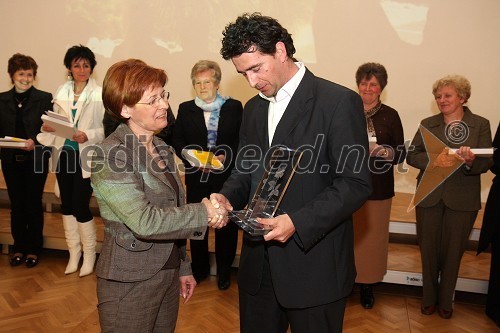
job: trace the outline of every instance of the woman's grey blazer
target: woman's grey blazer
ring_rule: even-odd
[[[104,223],[104,239],[95,274],[102,278],[126,282],[147,280],[159,271],[168,260],[175,240],[190,238],[203,238],[207,225],[208,215],[204,204],[200,203],[185,205],[185,194],[175,165],[173,149],[155,136],[154,144],[177,182],[179,193],[174,190],[164,173],[146,151],[145,147],[125,124],[121,124],[115,131],[98,146],[92,160],[92,168],[91,181]],[[185,245],[180,245],[181,264],[179,276],[191,275],[190,262],[185,250]]]

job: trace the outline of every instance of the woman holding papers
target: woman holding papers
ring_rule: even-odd
[[[36,136],[39,132],[42,122],[40,118],[45,111],[52,109],[52,94],[36,89],[33,85],[37,72],[38,65],[32,57],[16,53],[8,60],[8,70],[13,86],[12,90],[0,93],[0,137],[9,136],[26,140],[23,147],[17,148],[8,148],[0,146],[0,154],[2,170],[5,180],[10,201],[11,211],[11,230],[14,241],[13,249],[14,253],[10,260],[11,266],[17,266],[22,263],[31,268],[38,264],[40,253],[43,247],[43,230],[44,222],[42,202],[42,197],[48,170],[48,163],[50,151],[39,145]]]
[[[238,146],[239,132],[242,116],[242,105],[240,101],[219,94],[218,90],[221,79],[221,71],[219,66],[215,61],[201,60],[194,65],[191,72],[191,80],[196,95],[195,99],[180,104],[175,127],[173,133],[172,142],[177,154],[182,159],[182,149],[193,149],[213,152],[216,157],[224,164],[224,170],[214,170],[192,167],[185,159],[186,172],[185,179],[188,203],[197,202],[215,192],[219,192],[224,182],[229,176],[233,168]],[[215,231],[215,251],[217,271],[218,287],[222,290],[228,289],[230,285],[230,269],[236,253],[238,226],[231,222],[226,228]],[[190,247],[194,277],[199,282],[209,275],[210,269],[207,232],[203,240],[190,240]]]
[[[488,120],[473,113],[464,105],[471,96],[471,84],[464,76],[454,75],[437,80],[434,84],[432,92],[440,113],[423,120],[408,150],[407,163],[420,170],[417,179],[416,211],[417,237],[421,253],[422,266],[423,298],[420,311],[425,315],[432,315],[436,310],[443,319],[451,318],[453,311],[452,303],[454,291],[456,286],[461,259],[466,248],[470,233],[481,205],[480,196],[480,174],[487,172],[492,164],[492,158],[476,156],[470,148],[490,148],[492,144],[490,124]],[[456,148],[456,154],[449,154],[449,148]],[[424,194],[420,195],[422,189],[426,189]]]
[[[359,93],[363,102],[369,137],[374,139],[369,146],[369,166],[373,189],[371,196],[359,210],[353,214],[355,263],[357,272],[356,283],[360,284],[360,301],[362,306],[367,309],[372,308],[375,301],[372,288],[374,284],[382,281],[387,270],[387,265],[389,234],[389,224],[392,199],[394,195],[394,166],[404,161],[406,154],[403,129],[401,121],[397,111],[381,102],[380,96],[388,81],[387,71],[383,65],[376,63],[365,63],[359,67],[355,75]]]
[[[104,137],[103,123],[104,107],[102,101],[102,88],[90,77],[96,64],[95,54],[88,48],[81,45],[70,47],[64,58],[64,64],[68,71],[69,80],[58,88],[54,101],[54,112],[67,118],[73,125],[76,133],[69,139],[61,134],[56,128],[44,123],[42,130],[37,139],[44,145],[53,146],[52,157],[52,167],[56,173],[60,193],[62,214],[66,240],[70,256],[65,274],[76,273],[83,249],[83,264],[80,270],[80,277],[93,273],[96,255],[95,251],[96,243],[96,229],[89,205],[92,193],[92,188],[90,182],[90,161],[94,145],[101,142]]]

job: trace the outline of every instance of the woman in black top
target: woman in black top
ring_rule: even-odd
[[[48,160],[50,152],[38,143],[36,137],[42,124],[40,117],[46,110],[52,110],[52,94],[33,88],[33,83],[36,77],[38,65],[32,57],[16,53],[8,60],[8,71],[14,88],[0,94],[0,137],[7,136],[26,139],[26,146],[21,148],[0,148],[1,165],[7,188],[11,206],[11,230],[14,241],[13,255],[10,260],[11,266],[17,266],[24,262],[30,269],[38,264],[40,253],[43,247],[43,218],[42,197],[48,170]]]
[[[233,167],[238,146],[239,132],[242,116],[243,107],[241,102],[232,98],[220,95],[219,88],[222,74],[219,66],[216,62],[208,60],[200,60],[193,67],[191,71],[191,81],[196,94],[195,99],[180,104],[177,117],[172,136],[172,145],[175,149],[178,156],[183,160],[186,167],[185,172],[185,180],[188,203],[200,202],[203,198],[220,191],[224,182],[229,176]],[[226,228],[215,230],[215,252],[217,271],[218,288],[223,291],[230,287],[230,269],[235,257],[238,237],[238,227],[232,222]],[[210,274],[210,269],[207,232],[203,240],[190,240],[190,247],[193,274],[198,283]],[[191,166],[182,156],[182,149],[194,149],[213,152],[215,156],[224,166],[223,170],[211,170]]]
[[[397,111],[381,102],[380,96],[388,81],[388,75],[384,65],[370,62],[360,66],[355,75],[359,93],[363,103],[367,125],[367,131],[370,141],[368,162],[371,176],[373,192],[370,197],[359,210],[353,214],[354,230],[354,247],[356,270],[357,270],[356,283],[360,284],[360,301],[363,307],[368,309],[373,307],[375,300],[372,286],[382,281],[387,270],[388,247],[389,237],[389,224],[392,201],[394,194],[394,166],[404,161],[406,154],[404,143],[404,135],[401,120]]]

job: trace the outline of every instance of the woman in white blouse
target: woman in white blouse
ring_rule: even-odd
[[[52,167],[56,174],[60,193],[64,230],[70,257],[65,273],[69,274],[77,271],[83,248],[83,264],[80,270],[80,277],[91,274],[95,263],[96,229],[89,205],[92,194],[92,189],[90,181],[90,160],[94,145],[101,142],[104,138],[103,122],[104,108],[102,101],[102,87],[98,86],[94,79],[90,77],[96,64],[95,55],[89,48],[82,45],[77,45],[68,49],[64,58],[64,64],[68,70],[68,81],[59,87],[55,95],[54,104],[54,112],[67,117],[75,126],[75,133],[70,140],[57,135],[54,128],[44,124],[38,138],[39,142],[47,146],[53,146],[52,157]]]

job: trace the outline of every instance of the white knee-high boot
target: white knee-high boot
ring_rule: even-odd
[[[70,257],[67,266],[65,270],[65,274],[69,274],[73,273],[77,271],[82,252],[81,251],[80,236],[78,228],[78,223],[76,219],[73,215],[62,215],[63,223],[67,245],[69,252]]]
[[[93,271],[96,258],[96,227],[93,219],[89,221],[82,223],[78,223],[79,231],[81,239],[83,251],[83,263],[80,272],[79,276],[82,277],[91,274]]]

